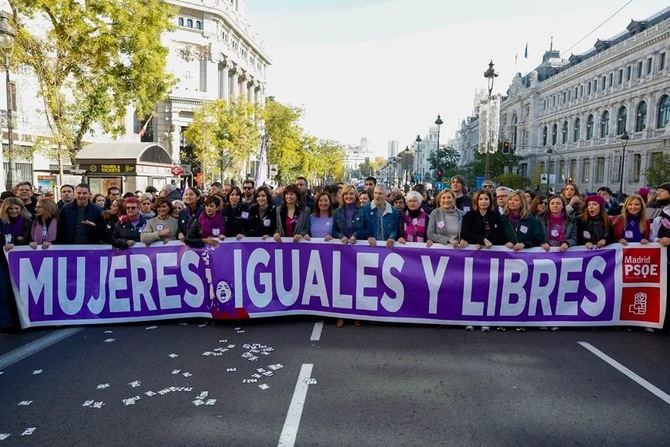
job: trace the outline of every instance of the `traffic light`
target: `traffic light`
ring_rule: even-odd
[[[505,154],[509,154],[510,152],[510,142],[508,141],[503,141],[502,144],[502,153]]]

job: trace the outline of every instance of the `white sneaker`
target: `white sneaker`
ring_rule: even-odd
[[[488,332],[490,331],[490,327],[488,326],[482,326],[481,329],[482,332]]]
[[[551,327],[551,331],[558,331],[559,329],[559,327]]]
[[[472,331],[474,330],[474,326],[470,325],[469,325],[465,327],[465,330],[468,331]]]
[[[515,332],[525,332],[526,330],[526,329],[522,327],[518,327],[514,329],[517,331]]]
[[[656,331],[652,328],[647,327],[647,328],[644,329],[645,332],[649,333],[653,333]]]
[[[506,328],[504,327],[498,327],[497,326],[496,331],[505,332],[506,330]]]

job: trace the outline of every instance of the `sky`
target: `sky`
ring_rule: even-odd
[[[632,19],[643,20],[669,6],[667,0],[563,0],[559,1],[481,0],[460,1],[444,0],[246,0],[246,16],[251,26],[259,35],[273,63],[268,71],[266,94],[274,96],[280,102],[305,108],[302,124],[306,131],[319,138],[334,139],[346,145],[357,145],[364,136],[375,153],[385,156],[389,140],[398,140],[400,149],[412,143],[418,134],[425,135],[439,113],[444,122],[441,131],[441,143],[454,136],[460,122],[472,113],[475,91],[486,89],[487,83],[483,75],[491,59],[498,73],[493,92],[505,94],[516,72],[527,73],[540,64],[543,53],[548,50],[553,35],[553,45],[564,58],[590,50],[598,38],[606,39],[623,32]],[[592,34],[579,42],[620,9],[618,13]],[[523,57],[528,44],[528,59]]]

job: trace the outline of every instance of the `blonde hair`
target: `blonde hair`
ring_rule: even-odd
[[[622,207],[621,215],[623,218],[625,223],[627,224],[630,215],[627,210],[628,204],[634,200],[638,200],[641,205],[640,214],[640,219],[639,224],[641,233],[645,234],[644,233],[647,223],[646,211],[646,207],[645,203],[643,199],[640,195],[636,194],[630,194],[626,199]]]
[[[15,197],[8,197],[2,201],[2,205],[0,207],[0,218],[5,224],[9,224],[10,222],[8,214],[8,208],[13,205],[16,205],[20,207],[20,213],[24,219],[28,220],[32,220],[32,216],[23,203],[19,198]]]
[[[456,197],[454,193],[454,192],[449,189],[443,189],[443,190],[439,192],[435,199],[435,203],[436,207],[441,207],[440,203],[442,196],[446,194],[450,194],[454,200],[455,201]],[[456,205],[454,201],[454,206],[456,206]]]
[[[505,207],[504,213],[505,215],[509,214],[509,205],[510,199],[514,196],[518,196],[520,200],[521,204],[520,215],[522,219],[526,219],[529,215],[529,211],[527,201],[525,195],[525,191],[518,190],[511,192],[508,198],[508,201]]]
[[[360,202],[359,200],[359,196],[357,190],[353,185],[349,184],[342,187],[338,197],[339,197],[339,202],[340,206],[344,206],[345,204],[344,199],[344,195],[350,191],[354,191],[355,201],[355,205],[358,206]]]

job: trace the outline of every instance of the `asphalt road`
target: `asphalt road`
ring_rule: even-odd
[[[39,330],[0,338],[0,413],[0,445],[61,446],[175,445],[184,446],[271,446],[279,444],[309,446],[489,446],[547,445],[670,446],[670,402],[663,401],[663,393],[670,393],[670,339],[669,335],[609,330],[574,330],[483,333],[429,326],[374,324],[336,329],[332,321],[326,321],[319,338],[313,318],[214,324],[196,321],[88,327],[13,364],[7,365],[21,348],[30,347],[60,330]],[[578,343],[584,341],[654,385],[660,393],[654,394]]]

